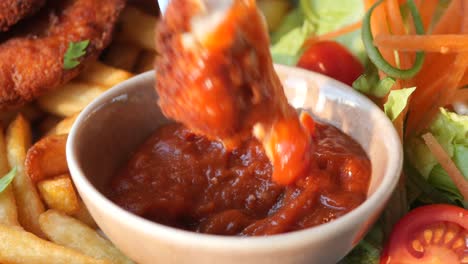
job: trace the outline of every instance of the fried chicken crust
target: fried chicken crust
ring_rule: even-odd
[[[102,50],[110,43],[114,27],[118,17],[125,4],[125,0],[76,0],[66,2],[60,9],[51,11],[49,25],[39,34],[11,38],[0,44],[0,110],[14,107],[31,101],[43,94],[56,88],[78,75],[86,62],[97,58]],[[70,70],[65,70],[63,66],[64,56],[71,42],[79,42],[77,41],[90,40],[85,55],[79,58],[80,65]]]
[[[22,19],[35,13],[45,4],[45,0],[2,0],[0,3],[0,32],[4,32],[10,29],[11,26],[15,24]]]

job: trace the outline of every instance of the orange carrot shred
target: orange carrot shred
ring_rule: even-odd
[[[430,52],[449,53],[468,52],[468,35],[450,34],[445,35],[411,35],[399,36],[389,35],[379,35],[375,37],[374,42],[377,47],[388,48],[404,51],[421,51]]]

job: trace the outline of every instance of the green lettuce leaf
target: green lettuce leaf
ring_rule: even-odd
[[[393,121],[398,117],[405,108],[407,104],[409,98],[411,94],[415,91],[416,87],[411,87],[413,88],[406,88],[398,90],[394,90],[390,92],[387,101],[384,105],[384,110],[388,117]]]
[[[468,116],[457,115],[456,113],[450,112],[442,108],[440,112],[432,124],[428,129],[447,152],[464,177],[468,180]],[[463,198],[454,183],[432,154],[424,142],[420,137],[416,137],[409,140],[405,146],[405,150],[412,166],[414,166],[423,177],[433,186],[441,191],[451,200],[456,200],[463,203]]]
[[[304,50],[302,48],[305,40],[312,36],[324,34],[360,20],[364,14],[364,8],[362,0],[343,0],[339,1],[319,0],[300,0],[299,7],[294,9],[284,18],[282,23],[276,31],[271,34],[271,41],[272,45],[271,50],[272,56],[275,63],[290,65],[296,65]],[[336,41],[348,48],[365,66],[368,61],[367,56],[361,38],[360,29],[337,38]]]
[[[304,16],[300,8],[295,8],[289,12],[283,20],[279,27],[276,30],[276,31],[271,34],[271,43],[274,44],[278,42],[282,37],[291,31],[296,28],[301,27],[304,21]]]
[[[320,35],[337,30],[345,26],[358,21],[364,16],[365,10],[363,0],[342,0],[338,1],[322,0],[300,0],[300,7],[306,17],[316,28],[315,34]],[[358,30],[344,35],[337,38],[336,41],[347,47],[364,65],[367,61],[367,57],[361,37],[360,29]]]
[[[277,43],[272,46],[270,50],[273,58],[273,62],[288,65],[296,65],[302,53],[302,48],[305,41],[315,30],[315,28],[309,21],[305,20],[301,26],[295,28],[281,37]]]

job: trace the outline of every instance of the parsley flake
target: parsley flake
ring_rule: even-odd
[[[0,193],[2,193],[9,185],[13,180],[16,175],[17,171],[17,169],[15,166],[10,172],[1,178],[0,179]]]
[[[81,63],[77,60],[81,57],[86,54],[86,48],[87,48],[89,44],[89,40],[83,40],[85,41],[74,42],[70,42],[67,50],[64,56],[64,63],[63,68],[67,70],[73,69]]]

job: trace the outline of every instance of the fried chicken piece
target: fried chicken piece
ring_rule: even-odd
[[[274,167],[273,178],[278,183],[287,184],[292,183],[309,165],[311,160],[310,147],[310,136],[300,124],[296,111],[288,103],[279,79],[274,70],[269,48],[269,39],[264,19],[258,10],[254,0],[172,0],[157,30],[156,45],[161,55],[156,62],[157,77],[156,88],[160,96],[159,104],[165,115],[182,123],[196,133],[204,135],[211,139],[219,139],[229,148],[234,148],[244,139],[254,134],[262,143],[268,156]]]
[[[125,0],[75,0],[75,1],[55,2],[59,9],[51,8],[49,23],[42,32],[23,36],[14,36],[0,44],[0,110],[20,105],[30,101],[47,92],[63,84],[78,75],[86,61],[96,59],[102,50],[110,43],[113,29],[119,14],[125,5]],[[77,41],[90,40],[85,56],[79,57],[80,65],[70,70],[65,70],[63,66],[64,56],[71,42],[79,42]],[[35,20],[40,18],[32,18]]]
[[[0,32],[4,32],[8,30],[12,26],[25,17],[29,16],[33,14],[39,10],[44,4],[46,0],[2,0],[0,3]]]

